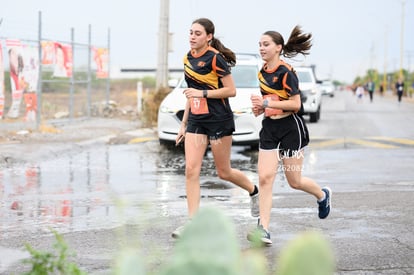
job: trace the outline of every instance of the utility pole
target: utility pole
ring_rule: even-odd
[[[404,39],[404,16],[405,4],[405,0],[402,0],[402,7],[401,24],[401,30],[400,53],[400,71],[399,75],[402,79],[403,75],[403,55],[404,49],[403,45]]]
[[[168,85],[168,51],[169,47],[168,43],[169,37],[169,0],[160,0],[160,15],[159,19],[158,40],[158,58],[156,74],[156,89],[162,88],[162,87],[166,88]]]
[[[370,65],[369,76],[375,83],[376,79],[377,75],[376,76],[376,71],[374,63],[375,57],[375,45],[373,41],[370,50]]]
[[[388,34],[388,30],[386,27],[384,38],[384,65],[383,82],[383,86],[384,92],[387,91],[387,44]]]

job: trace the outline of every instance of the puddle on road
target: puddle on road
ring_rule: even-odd
[[[185,196],[185,182],[184,173],[185,165],[184,154],[180,152],[161,150],[157,142],[147,142],[142,144],[107,146],[90,149],[81,153],[66,154],[36,163],[0,167],[0,238],[17,235],[23,230],[34,233],[39,232],[50,232],[51,228],[59,228],[59,231],[72,231],[98,229],[115,227],[130,219],[139,219],[146,215],[157,215],[162,208],[162,215],[168,216],[173,211],[181,211],[185,204],[171,208],[173,201],[182,200]],[[217,180],[214,163],[209,152],[203,162],[202,190],[204,198],[216,200],[227,200],[235,189],[231,190],[234,186]],[[232,151],[232,164],[249,171],[255,169],[256,162],[251,156],[240,154],[241,148]]]
[[[36,163],[0,167],[0,238],[24,228],[32,232],[45,230],[56,227],[77,230],[116,226],[119,222],[119,209],[126,203],[136,206],[147,204],[149,200],[159,199],[166,200],[183,192],[181,185],[171,184],[183,182],[174,180],[175,176],[182,178],[183,170],[176,166],[161,166],[161,158],[166,159],[165,163],[176,163],[175,159],[181,156],[156,153],[146,150],[145,146],[131,146],[109,146],[92,149],[81,153],[64,155]]]

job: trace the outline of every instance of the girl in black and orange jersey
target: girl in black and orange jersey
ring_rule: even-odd
[[[259,231],[260,241],[267,245],[272,245],[269,231],[270,215],[272,204],[272,197],[273,183],[275,179],[279,161],[282,161],[282,167],[289,185],[295,189],[301,190],[313,195],[317,199],[319,207],[319,218],[324,219],[329,215],[330,209],[331,190],[326,187],[321,189],[317,183],[311,179],[302,176],[303,154],[303,148],[310,142],[307,128],[301,114],[303,106],[301,100],[297,76],[292,68],[280,58],[282,55],[289,58],[300,54],[307,55],[311,47],[311,34],[304,34],[297,25],[293,30],[286,44],[280,33],[273,31],[266,32],[262,35],[259,43],[260,53],[265,62],[258,75],[262,96],[251,96],[254,115],[264,114],[260,136],[258,161],[260,217],[258,221],[258,228],[248,234],[248,239],[253,240]]]
[[[258,189],[251,182],[244,173],[231,167],[230,158],[232,139],[232,134],[235,129],[233,114],[228,98],[236,95],[235,85],[229,68],[236,63],[235,54],[214,37],[214,25],[208,18],[200,18],[193,22],[190,31],[190,45],[191,49],[184,58],[184,67],[185,77],[188,87],[184,92],[187,102],[180,129],[176,139],[177,143],[184,139],[186,166],[185,172],[186,178],[186,188],[188,212],[190,219],[197,212],[200,202],[200,174],[203,157],[209,143],[214,159],[217,172],[220,179],[230,181],[249,192],[251,200],[251,214],[256,217],[259,215],[258,204]],[[183,226],[179,226],[171,235],[176,238],[180,236]]]

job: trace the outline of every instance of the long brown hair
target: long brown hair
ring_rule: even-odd
[[[280,54],[288,58],[294,57],[299,54],[308,55],[309,51],[312,46],[311,40],[312,40],[312,33],[303,33],[300,26],[296,25],[292,31],[286,44],[284,44],[284,40],[282,36],[279,32],[273,31],[268,31],[263,34],[270,36],[276,45],[282,45],[282,50]]]
[[[193,24],[197,23],[203,26],[207,34],[212,34],[212,39],[210,42],[210,46],[211,46],[216,49],[222,54],[229,65],[230,66],[234,66],[236,63],[236,57],[233,51],[223,45],[219,39],[215,38],[214,34],[215,30],[215,27],[212,21],[207,18],[200,18],[195,20],[191,23]]]

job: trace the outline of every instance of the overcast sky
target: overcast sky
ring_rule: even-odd
[[[173,36],[173,52],[169,54],[169,66],[175,68],[182,67],[182,58],[189,48],[188,37],[191,22],[198,17],[209,17],[216,25],[216,36],[228,47],[237,52],[258,53],[258,42],[262,33],[268,30],[279,31],[287,41],[290,32],[295,25],[301,25],[304,31],[312,33],[314,38],[310,56],[305,58],[298,56],[295,61],[286,60],[294,65],[298,64],[315,65],[318,78],[331,78],[342,81],[351,82],[358,75],[363,75],[370,66],[376,68],[381,72],[398,70],[400,66],[402,11],[402,0],[291,0],[287,1],[269,0],[211,0],[207,1],[187,0],[170,0],[170,12],[169,29]],[[77,42],[87,43],[88,35],[88,24],[92,25],[92,44],[107,46],[107,29],[111,29],[111,65],[119,67],[155,67],[157,63],[157,40],[160,0],[143,0],[72,0],[68,1],[46,0],[14,0],[2,2],[0,16],[4,20],[0,26],[0,37],[27,39],[37,39],[38,12],[42,10],[43,37],[55,40],[63,40],[70,41],[70,28],[75,28],[75,38]],[[405,0],[404,33],[403,37],[404,69],[414,70],[414,0]]]

